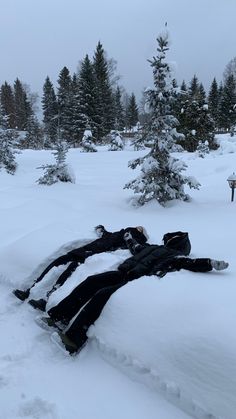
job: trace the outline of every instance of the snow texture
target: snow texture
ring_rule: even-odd
[[[236,308],[235,301],[236,288],[235,281],[235,202],[230,202],[231,192],[227,182],[228,176],[235,171],[235,141],[230,135],[218,136],[221,150],[211,151],[203,160],[194,153],[173,153],[172,157],[187,163],[189,172],[198,178],[202,185],[199,191],[193,190],[191,203],[172,201],[165,209],[155,201],[139,208],[131,207],[132,192],[123,189],[123,184],[132,175],[127,165],[128,160],[138,158],[144,151],[134,151],[131,146],[119,153],[108,153],[106,146],[98,147],[98,153],[81,153],[77,148],[68,152],[68,162],[75,172],[77,183],[58,183],[46,188],[35,183],[38,173],[37,168],[42,161],[51,161],[50,151],[25,150],[17,158],[18,168],[15,176],[0,172],[0,213],[2,221],[0,225],[0,318],[2,335],[0,349],[0,419],[74,419],[80,417],[84,419],[144,419],[188,419],[235,419],[236,405],[236,348],[235,325]],[[149,232],[149,243],[160,243],[164,233],[177,230],[188,231],[192,245],[192,257],[208,257],[229,261],[229,267],[226,271],[203,274],[184,271],[170,273],[160,280],[154,276],[141,278],[126,285],[113,294],[97,321],[89,330],[89,342],[78,356],[70,356],[60,351],[50,338],[50,333],[39,328],[34,320],[39,313],[29,305],[16,299],[12,293],[14,287],[26,287],[53,258],[96,238],[93,227],[103,223],[108,230],[114,231],[127,226],[144,225]],[[127,249],[89,257],[62,287],[52,294],[48,303],[48,308],[66,295],[81,281],[91,274],[116,268],[129,254]],[[60,273],[60,268],[55,268],[32,292],[32,297],[42,297]]]

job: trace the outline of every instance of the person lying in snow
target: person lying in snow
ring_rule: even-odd
[[[59,330],[57,335],[69,353],[76,353],[82,348],[87,339],[87,330],[97,319],[106,303],[112,294],[128,282],[146,275],[157,275],[161,277],[168,272],[184,269],[194,272],[210,272],[212,269],[221,270],[228,268],[228,262],[214,260],[209,258],[202,258],[192,259],[188,257],[191,248],[188,233],[178,232],[165,234],[163,238],[164,245],[138,244],[129,231],[125,235],[126,243],[133,255],[118,266],[118,270],[106,272],[90,276],[76,287],[72,292],[55,306],[51,308],[48,312],[49,317],[41,317],[41,324],[60,328],[61,324],[64,326],[63,332]],[[76,318],[71,323],[72,317]]]
[[[109,251],[113,251],[122,248],[127,249],[127,244],[123,236],[129,231],[138,243],[143,244],[148,240],[145,234],[145,230],[142,226],[130,227],[112,233],[107,231],[103,225],[97,225],[95,230],[99,238],[83,246],[73,250],[59,257],[50,263],[28,289],[24,290],[17,289],[13,290],[13,294],[18,298],[23,301],[29,297],[31,289],[44,278],[44,277],[53,267],[57,267],[61,265],[69,264],[64,271],[59,277],[51,290],[48,292],[47,297],[67,280],[75,270],[79,264],[83,263],[88,256]],[[44,311],[46,307],[47,301],[43,299],[38,300],[31,300],[27,301],[35,308],[38,308]]]

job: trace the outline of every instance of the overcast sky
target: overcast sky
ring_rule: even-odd
[[[118,73],[122,76],[121,83],[130,94],[133,90],[138,97],[142,89],[152,83],[152,74],[147,59],[156,54],[156,38],[167,20],[172,45],[167,59],[176,62],[176,78],[180,82],[184,79],[188,82],[195,73],[203,83],[207,89],[215,75],[219,82],[226,64],[236,55],[236,0],[0,0],[0,52],[1,56],[0,81],[12,83],[17,78],[30,85],[32,91],[40,92],[47,74],[55,84],[59,73],[63,66],[67,66],[72,73],[76,71],[78,63],[87,52],[91,58],[99,39],[109,55],[118,61]]]

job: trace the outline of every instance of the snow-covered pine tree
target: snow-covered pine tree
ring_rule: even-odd
[[[19,153],[20,152],[15,149],[16,146],[17,134],[15,130],[9,129],[3,130],[5,129],[0,129],[0,170],[4,169],[10,174],[14,175],[15,172],[17,168],[17,163],[15,159],[15,154]]]
[[[196,152],[198,156],[199,157],[203,158],[207,155],[205,154],[209,154],[209,144],[207,140],[204,142],[201,141],[201,139],[198,143],[197,149]]]
[[[97,152],[97,150],[94,143],[94,140],[90,127],[88,126],[84,133],[81,144],[82,148],[81,152]]]
[[[181,172],[186,169],[186,163],[171,156],[169,151],[178,136],[176,129],[178,122],[172,114],[173,89],[169,64],[166,61],[166,53],[169,49],[168,34],[164,33],[157,38],[158,45],[157,49],[158,55],[149,61],[153,70],[154,84],[154,89],[150,89],[148,93],[149,102],[149,106],[151,113],[151,120],[149,126],[149,134],[153,139],[153,146],[148,154],[129,163],[130,168],[136,168],[139,164],[141,167],[141,175],[136,179],[126,184],[124,188],[130,188],[140,195],[137,202],[142,205],[153,199],[157,200],[161,205],[165,205],[169,201],[174,199],[187,200],[189,199],[184,190],[185,183],[191,188],[199,188],[199,184],[193,177],[183,176]]]
[[[1,86],[0,96],[1,100],[1,105],[2,115],[4,119],[5,123],[5,128],[12,129],[16,128],[15,111],[15,104],[13,90],[11,86],[6,82]]]
[[[45,142],[48,147],[53,145],[57,139],[58,119],[58,109],[56,96],[54,88],[52,83],[49,77],[47,75],[43,88],[42,106],[43,112],[43,118],[45,137]]]
[[[218,85],[216,79],[214,78],[210,87],[209,93],[208,96],[208,101],[209,111],[210,115],[214,122],[215,130],[216,131],[218,131],[219,125],[219,103],[220,99]]]
[[[40,166],[39,169],[45,170],[45,172],[37,181],[37,183],[47,185],[51,185],[60,181],[63,182],[68,182],[75,183],[75,178],[74,174],[72,170],[66,163],[66,157],[68,150],[68,145],[66,141],[64,141],[60,138],[60,134],[58,134],[58,139],[53,152],[51,153],[55,156],[56,164],[49,164]]]
[[[199,83],[197,78],[195,75],[190,83],[189,89],[180,96],[181,104],[180,112],[177,116],[180,123],[180,131],[184,134],[185,138],[178,141],[184,149],[191,152],[196,151],[199,141],[208,141],[211,149],[218,148],[214,140],[214,123],[210,115],[207,102],[206,101],[206,94],[203,85]]]
[[[124,148],[124,143],[121,136],[119,131],[117,130],[112,130],[110,133],[110,149],[109,147],[108,151],[122,151]]]

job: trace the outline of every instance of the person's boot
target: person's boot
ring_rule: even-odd
[[[30,289],[24,290],[16,289],[12,291],[15,296],[22,301],[24,301],[29,297],[30,293]]]
[[[42,299],[36,300],[32,299],[28,301],[29,304],[36,309],[38,309],[42,311],[45,311],[47,302],[46,300]]]
[[[213,269],[218,270],[223,270],[228,268],[229,265],[230,264],[224,261],[220,261],[211,259],[211,265]]]
[[[60,331],[62,331],[65,327],[65,325],[63,325],[49,317],[43,316],[44,317],[38,316],[35,319],[36,324],[42,328],[42,329],[47,330],[52,330],[52,328],[54,328]]]
[[[66,350],[71,354],[78,352],[79,348],[80,349],[76,344],[76,343],[71,340],[66,334],[62,332],[58,332],[58,334],[60,338],[61,341],[65,347]]]

